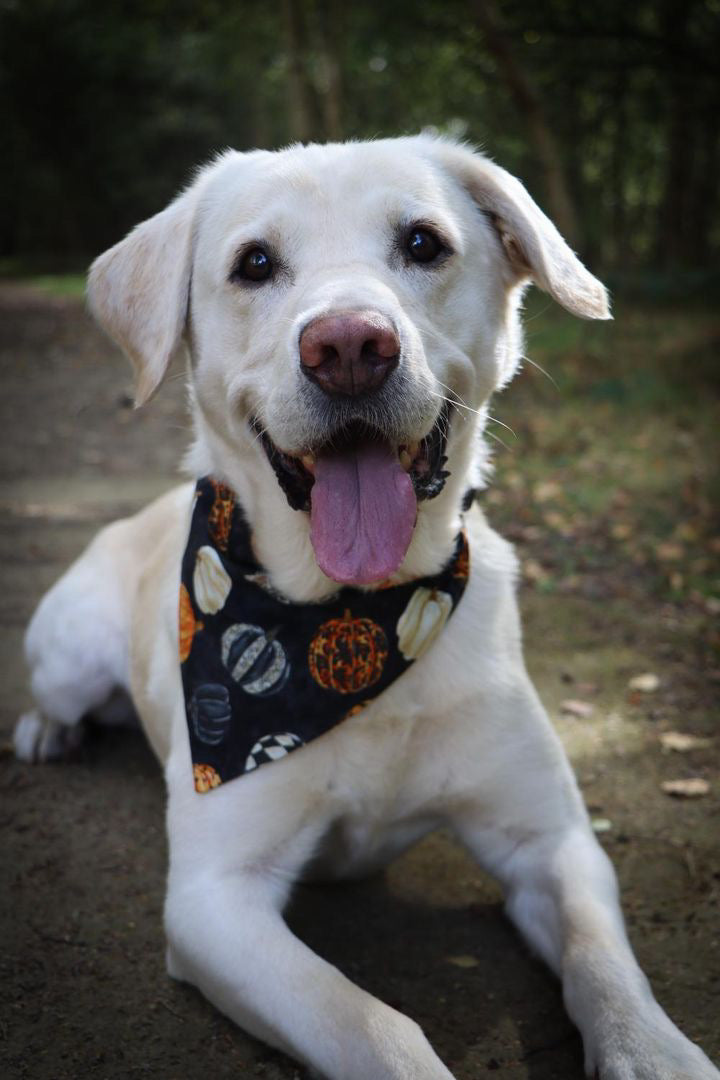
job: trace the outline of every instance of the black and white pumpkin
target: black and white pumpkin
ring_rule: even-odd
[[[195,734],[202,742],[211,745],[217,745],[222,741],[229,727],[232,714],[228,690],[224,685],[213,683],[205,683],[196,687],[190,700],[188,711]]]
[[[233,624],[222,634],[221,645],[222,660],[232,677],[246,693],[256,696],[269,696],[278,692],[285,684],[289,676],[290,668],[284,649],[272,631],[267,632],[260,627],[250,624]]]
[[[294,733],[274,733],[263,737],[254,744],[247,758],[244,771],[249,772],[264,764],[278,760],[294,750],[304,745],[302,738]]]

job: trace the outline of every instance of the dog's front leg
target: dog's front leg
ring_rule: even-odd
[[[456,831],[481,864],[498,878],[506,889],[507,912],[531,944],[561,978],[566,1008],[583,1035],[587,1075],[599,1074],[600,1080],[719,1080],[720,1075],[703,1052],[681,1033],[658,1005],[629,945],[619,904],[617,882],[609,860],[595,839],[567,760],[530,685],[522,685],[502,700],[483,703],[494,722],[489,726],[475,724],[469,739],[478,746],[465,746],[466,757],[478,761],[476,795],[470,794],[467,770],[463,782],[465,792],[453,814]]]
[[[266,801],[253,796],[263,776],[235,780],[205,796],[195,795],[186,774],[175,799],[171,788],[169,808],[170,868],[165,918],[168,941],[168,971],[175,977],[194,985],[220,1010],[248,1032],[304,1063],[331,1080],[452,1080],[451,1074],[439,1059],[416,1023],[359,988],[292,934],[280,913],[294,880],[318,841],[317,826],[306,822],[305,807],[280,789],[285,763],[266,767],[272,784]]]

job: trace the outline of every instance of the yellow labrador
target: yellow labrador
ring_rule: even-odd
[[[169,974],[192,983],[237,1024],[334,1080],[448,1080],[450,1074],[414,1022],[357,987],[293,936],[280,914],[294,882],[307,870],[350,876],[381,866],[434,827],[447,825],[506,890],[508,915],[562,980],[567,1008],[584,1039],[587,1071],[608,1080],[719,1080],[709,1059],[680,1033],[656,1002],[626,939],[612,868],[593,836],[572,772],[523,666],[513,553],[474,506],[465,516],[471,555],[470,579],[455,612],[421,657],[374,699],[301,749],[199,796],[193,786],[186,705],[178,660],[178,585],[193,503],[192,483],[103,531],[41,603],[28,631],[27,650],[37,708],[19,720],[15,748],[25,761],[54,757],[77,736],[79,718],[120,686],[130,693],[167,778],[170,863],[165,917]],[[608,319],[606,291],[583,267],[519,182],[486,158],[448,140],[420,137],[220,155],[175,201],[94,262],[89,299],[98,320],[136,367],[138,404],[155,393],[174,354],[187,351],[195,438],[186,463],[193,476],[212,476],[235,496],[250,527],[254,554],[272,593],[299,605],[321,601],[345,585],[364,592],[437,574],[452,556],[465,489],[482,482],[485,454],[482,434],[489,397],[513,376],[521,351],[519,303],[530,280],[578,317]]]

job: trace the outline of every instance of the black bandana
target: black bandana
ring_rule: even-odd
[[[207,477],[198,481],[188,543],[183,556],[181,577],[179,650],[196,791],[201,793],[277,759],[311,741],[360,710],[401,675],[435,638],[462,597],[469,574],[469,551],[464,531],[456,539],[454,554],[439,574],[369,591],[345,586],[323,603],[294,604],[274,589],[252,553],[249,527],[230,489]]]

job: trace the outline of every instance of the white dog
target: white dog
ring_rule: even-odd
[[[471,571],[461,600],[433,585],[450,561],[456,580],[462,497],[484,474],[482,431],[489,397],[513,376],[521,351],[519,305],[530,280],[578,317],[608,319],[606,291],[582,266],[518,181],[482,156],[450,142],[423,137],[224,155],[200,172],[186,192],[95,262],[88,287],[92,311],[136,367],[139,405],[156,391],[173,356],[187,350],[195,435],[187,464],[195,477],[212,476],[227,509],[235,498],[249,527],[252,589],[293,613],[330,601],[342,581],[362,603],[431,581],[391,644],[406,666],[377,696],[367,695],[348,715],[279,760],[283,746],[272,745],[260,769],[256,749],[226,783],[195,757],[195,789],[190,733],[202,710],[209,725],[229,723],[226,697],[188,705],[178,661],[178,587],[194,502],[192,484],[174,490],[137,515],[107,527],[41,603],[27,634],[27,651],[37,709],[20,718],[16,749],[24,761],[55,757],[75,739],[80,718],[120,686],[129,692],[167,777],[170,862],[165,916],[169,974],[196,985],[224,1014],[258,1037],[334,1080],[448,1080],[450,1074],[413,1021],[361,990],[292,935],[280,914],[296,879],[309,872],[346,877],[377,869],[436,826],[448,826],[506,890],[508,915],[562,980],[566,1006],[584,1039],[587,1071],[608,1080],[717,1080],[720,1075],[703,1053],[683,1036],[656,1003],[626,938],[612,867],[594,838],[572,772],[523,666],[512,551],[474,507],[465,514]],[[249,620],[222,638],[223,660],[244,697],[274,710],[272,691],[285,682],[282,632],[266,634]],[[200,641],[231,587],[224,556],[206,546],[181,634]],[[348,629],[343,623],[308,662],[327,700],[355,704],[330,655]],[[350,688],[362,696],[384,646],[363,630],[365,672]]]

